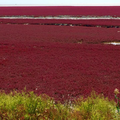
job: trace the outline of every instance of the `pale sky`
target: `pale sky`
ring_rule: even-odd
[[[2,5],[9,6],[7,5],[15,6],[28,5],[32,6],[31,5],[35,6],[33,5],[40,6],[56,6],[56,5],[60,6],[64,6],[68,5],[73,6],[120,6],[120,0],[0,0],[0,6],[4,6]]]

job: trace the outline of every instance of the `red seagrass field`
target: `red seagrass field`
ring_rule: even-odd
[[[64,101],[68,99],[75,99],[76,97],[83,96],[87,97],[91,92],[93,90],[104,95],[112,100],[114,97],[113,89],[118,88],[120,91],[120,46],[118,45],[104,44],[104,42],[120,42],[120,20],[76,20],[42,20],[7,19],[0,19],[1,22],[0,27],[0,89],[5,90],[8,94],[12,89],[19,91],[24,89],[25,86],[28,91],[33,91],[39,95],[42,93],[44,93],[52,97],[56,100]],[[0,16],[11,15],[46,15],[61,15],[61,11],[68,15],[99,15],[97,16],[103,15],[120,16],[118,12],[120,9],[120,7],[99,7],[99,9],[96,7],[57,7],[30,7],[17,7],[0,7]],[[85,24],[85,26],[77,26],[63,25],[61,26],[53,24],[42,24],[44,23],[51,23],[80,24]],[[38,24],[22,24],[24,23],[40,23]],[[54,9],[58,9],[58,13],[53,11]],[[92,25],[94,24],[95,26],[86,26],[86,24]],[[104,27],[112,25],[114,27]],[[104,10],[109,11],[107,12],[103,12]],[[87,11],[90,9],[91,13]],[[98,25],[100,27],[95,27]]]

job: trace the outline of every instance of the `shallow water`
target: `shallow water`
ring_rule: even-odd
[[[120,42],[104,42],[104,44],[109,44],[116,45],[120,45]]]
[[[112,19],[119,20],[120,18],[120,17],[105,16],[40,16],[36,17],[32,16],[7,16],[5,17],[0,17],[0,19],[64,19],[75,20],[79,20],[92,19]]]

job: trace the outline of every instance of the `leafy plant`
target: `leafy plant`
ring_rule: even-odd
[[[95,91],[91,92],[91,95],[86,98],[82,97],[77,98],[73,101],[64,104],[58,101],[56,101],[52,98],[46,95],[47,94],[42,94],[38,96],[32,91],[30,92],[25,91],[20,92],[22,93],[15,91],[11,92],[8,94],[6,94],[3,90],[0,94],[0,119],[19,120],[17,119],[26,120],[34,119],[37,120],[45,120],[49,119],[58,120],[85,120],[83,119],[90,120],[94,120],[98,119],[103,120],[108,120],[118,118],[118,117],[115,112],[116,109],[115,102],[109,100],[102,95],[96,93]]]

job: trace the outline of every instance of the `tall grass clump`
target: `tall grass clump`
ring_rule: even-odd
[[[59,102],[55,103],[55,101],[47,95],[43,94],[39,96],[38,96],[32,92],[30,92],[22,91],[21,93],[19,92],[14,91],[7,94],[3,91],[0,94],[0,120],[8,119],[9,120],[19,120],[17,119],[24,120],[46,120],[50,119],[55,120],[64,120],[71,119],[70,110],[67,105],[65,106]],[[73,120],[78,118],[74,117]]]
[[[25,90],[21,92],[14,91],[7,94],[3,91],[0,92],[0,120],[98,120],[116,120],[118,119],[118,115],[120,115],[115,112],[117,110],[115,101],[109,101],[108,98],[103,98],[105,97],[101,95],[97,95],[97,93],[96,92],[92,92],[90,96],[86,98],[82,97],[80,97],[69,104],[63,104],[58,101],[59,102],[55,102],[54,99],[44,94],[42,94],[38,96],[31,91],[32,92],[26,92]]]
[[[80,98],[82,99],[78,98],[75,103],[75,108],[73,108],[80,112],[80,113],[82,117],[82,119],[87,120],[109,120],[115,118],[116,118],[115,112],[116,108],[116,106],[115,106],[116,104],[113,100],[109,101],[108,98],[104,98],[104,96],[102,95],[96,95],[98,94],[94,91],[92,91],[90,96],[86,98],[82,98],[84,97]]]

